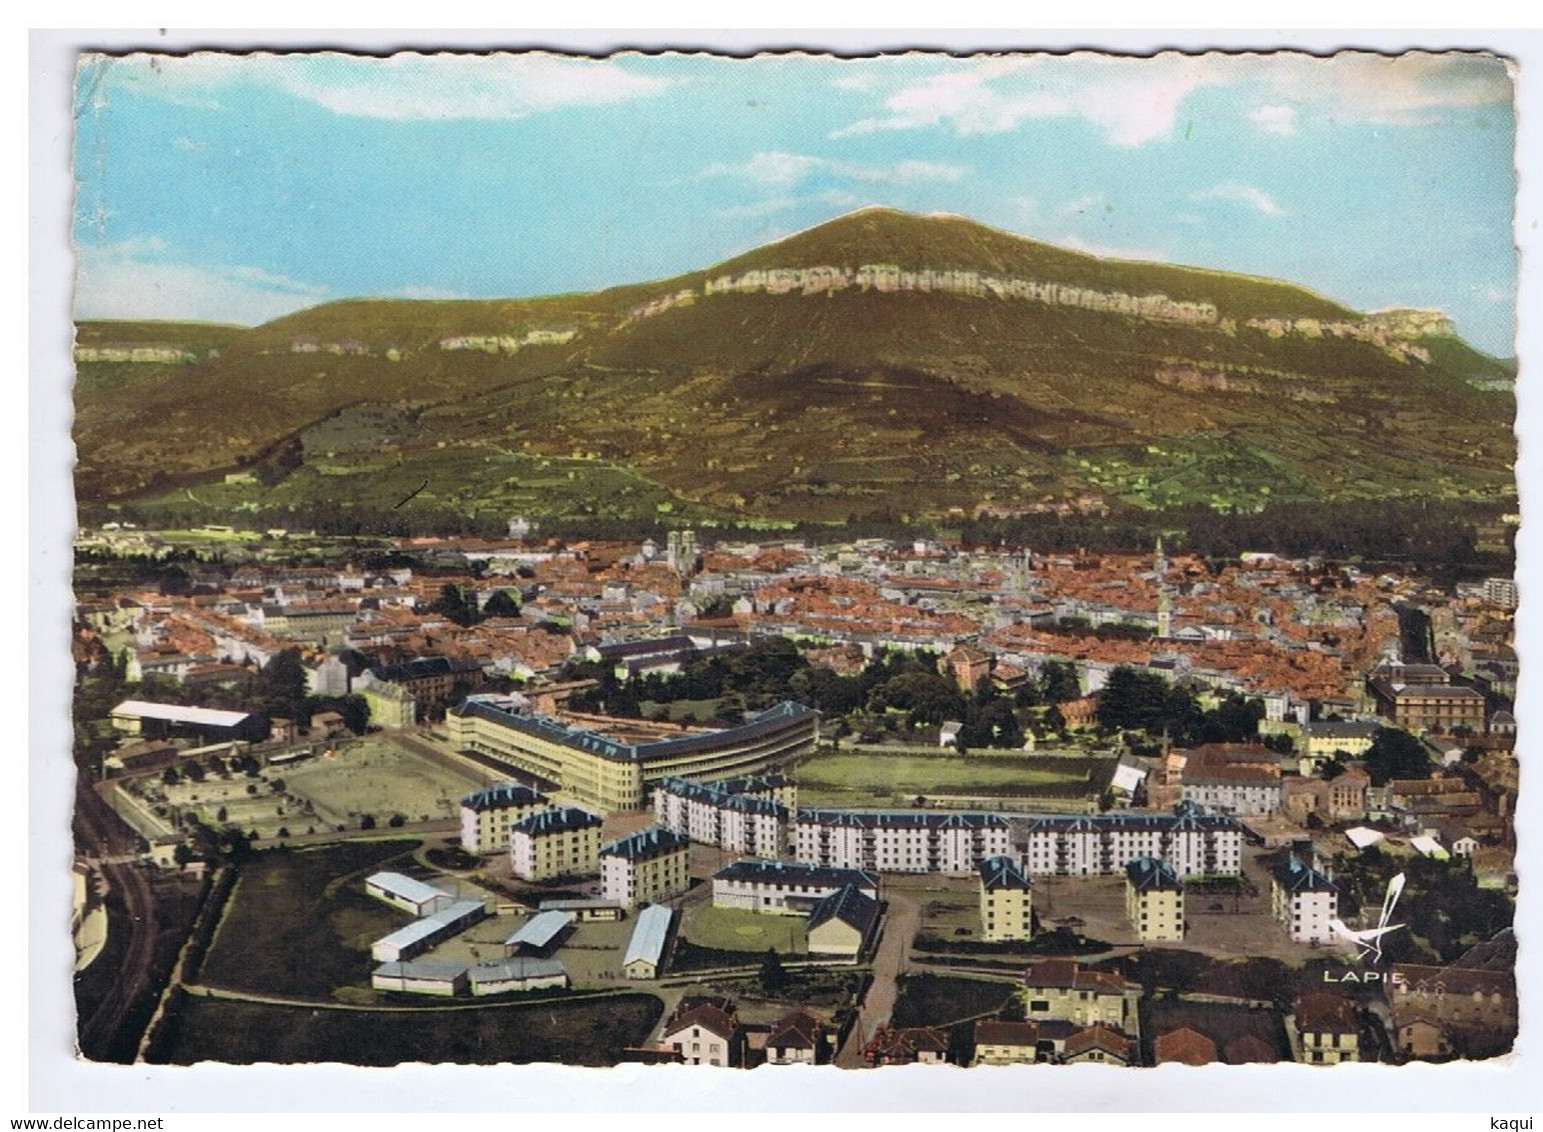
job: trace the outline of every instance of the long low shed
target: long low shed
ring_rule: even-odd
[[[422,959],[410,961],[395,961],[382,964],[372,973],[372,985],[376,989],[451,997],[461,994],[468,986],[468,964],[450,961]]]
[[[371,875],[364,881],[367,894],[417,916],[424,916],[437,911],[453,902],[456,897],[435,886],[397,872],[383,871]]]
[[[487,917],[487,909],[481,901],[463,900],[405,926],[372,944],[372,957],[378,962],[390,962],[410,959]]]
[[[552,988],[566,988],[570,980],[565,967],[560,960],[534,957],[513,957],[505,960],[480,963],[471,967],[468,976],[471,994],[478,996]]]
[[[664,950],[675,911],[666,905],[652,905],[643,909],[638,915],[623,958],[623,974],[630,979],[657,979],[662,966]]]

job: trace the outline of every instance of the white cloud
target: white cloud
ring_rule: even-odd
[[[181,151],[191,153],[202,152],[207,149],[206,143],[198,142],[184,136],[179,136],[171,142],[172,146]]]
[[[702,176],[738,176],[762,184],[774,186],[792,186],[826,163],[822,158],[776,151],[758,153],[742,164],[715,163],[702,171]]]
[[[1412,52],[1392,57],[1364,52],[1343,52],[1325,60],[1295,53],[1254,57],[1261,77],[1276,92],[1312,105],[1336,120],[1369,122],[1387,125],[1426,125],[1444,112],[1512,103],[1514,92],[1507,64],[1499,58],[1475,54]]]
[[[246,265],[199,266],[166,257],[172,249],[157,236],[106,244],[82,245],[77,250],[75,313],[81,319],[154,319],[226,322],[255,325],[329,299],[330,289]]]
[[[715,163],[703,169],[701,175],[705,177],[724,176],[738,177],[771,187],[789,188],[818,173],[838,178],[866,182],[911,183],[925,181],[958,182],[970,172],[967,167],[920,160],[903,160],[890,165],[869,165],[778,151],[757,153],[743,163]]]
[[[1337,120],[1403,125],[1423,124],[1450,110],[1510,104],[1513,87],[1503,60],[1479,55],[1412,53],[1389,57],[1366,52],[1344,52],[1326,59],[1299,53],[1182,55],[1170,52],[1147,59],[1121,59],[1080,52],[1064,56],[1021,55],[966,62],[906,85],[883,98],[879,110],[831,133],[833,139],[890,130],[942,129],[965,135],[1008,132],[1031,120],[1079,118],[1097,127],[1112,146],[1135,147],[1172,135],[1187,97],[1204,86],[1244,87],[1250,97],[1265,99],[1249,117],[1263,130],[1282,135],[1294,133],[1300,106]]]
[[[219,110],[221,93],[236,87],[276,89],[321,106],[339,115],[402,121],[469,119],[515,119],[565,107],[606,105],[654,96],[675,85],[672,79],[638,73],[614,60],[593,60],[540,53],[487,55],[401,53],[381,58],[336,53],[234,55],[205,51],[184,57],[136,54],[117,59],[96,56],[86,64],[95,69],[98,98],[104,98],[115,83],[172,103]]]
[[[1296,121],[1297,111],[1294,106],[1282,104],[1260,106],[1248,114],[1248,118],[1263,131],[1279,135],[1292,135],[1296,133]]]
[[[1283,216],[1287,211],[1270,195],[1257,187],[1238,181],[1226,181],[1209,188],[1192,194],[1190,199],[1197,201],[1216,199],[1247,205],[1268,216]]]
[[[864,118],[831,133],[836,138],[882,131],[939,127],[964,135],[1008,132],[1030,119],[1081,118],[1095,125],[1112,145],[1131,148],[1170,134],[1181,102],[1196,88],[1221,81],[1205,60],[1170,53],[1151,60],[1118,60],[1085,52],[1069,56],[1013,56],[966,64],[905,87],[884,100],[885,114]]]

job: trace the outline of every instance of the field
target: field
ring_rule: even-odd
[[[245,864],[198,978],[201,983],[233,990],[329,999],[341,988],[367,988],[372,965],[369,943],[408,922],[408,915],[364,894],[363,878],[380,868],[399,865],[418,843],[414,839],[347,843],[311,849],[265,851]]]
[[[999,1011],[1011,1000],[1015,989],[1012,983],[923,973],[904,975],[892,1016],[892,1024],[896,1026],[948,1026],[970,1018]]]
[[[269,772],[270,777],[282,777],[289,792],[313,804],[318,819],[335,824],[357,825],[358,816],[371,813],[382,825],[393,813],[402,813],[411,821],[457,816],[461,796],[483,785],[482,781],[437,764],[381,735],[350,742],[332,758],[313,759]]]
[[[803,917],[767,915],[737,909],[713,907],[709,902],[686,906],[680,934],[692,943],[702,947],[723,951],[752,953],[745,956],[747,961],[773,947],[782,955],[804,955],[807,950],[807,936]]]
[[[299,1008],[196,997],[181,997],[162,1049],[152,1060],[183,1066],[200,1062],[295,1064],[344,1061],[360,1066],[388,1066],[405,1062],[481,1064],[549,1062],[604,1067],[620,1061],[626,1048],[644,1042],[661,1015],[662,1003],[651,995],[629,993],[588,1000],[547,1002],[524,1007],[508,1005],[395,1011]]]
[[[1112,771],[1112,760],[1040,757],[1023,753],[991,755],[940,753],[936,755],[837,752],[817,754],[800,763],[794,772],[799,784],[799,804],[814,806],[914,806],[917,796],[933,800],[941,796],[1080,799],[1098,795]]]
[[[428,759],[385,735],[347,741],[332,757],[320,756],[281,766],[267,767],[255,776],[210,774],[201,782],[185,781],[167,787],[156,775],[138,781],[135,788],[152,807],[171,805],[192,811],[203,823],[215,826],[231,824],[272,841],[282,829],[296,835],[341,828],[357,830],[364,815],[370,815],[383,828],[396,813],[413,822],[450,818],[459,814],[459,798],[483,784],[471,774],[463,774]]]

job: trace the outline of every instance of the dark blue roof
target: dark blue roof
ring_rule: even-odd
[[[807,929],[811,930],[835,918],[857,929],[864,937],[868,934],[878,917],[879,907],[877,901],[867,895],[854,885],[848,885],[824,898],[811,911],[807,921]]]
[[[1142,856],[1134,859],[1126,864],[1126,870],[1128,881],[1140,891],[1163,890],[1182,890],[1182,882],[1173,868],[1165,861],[1149,856]]]
[[[1290,892],[1337,891],[1339,887],[1322,872],[1301,861],[1293,855],[1274,868],[1273,875],[1277,881]]]
[[[619,856],[632,860],[646,859],[687,848],[690,840],[684,835],[668,830],[661,826],[653,826],[609,843],[601,848],[601,855]]]
[[[530,815],[513,825],[510,832],[520,832],[536,836],[601,826],[603,822],[599,815],[574,807],[554,807]]]
[[[753,858],[744,858],[725,866],[713,874],[713,878],[746,883],[807,885],[813,887],[839,888],[849,886],[877,890],[879,878],[874,874],[863,870],[814,866]]]
[[[788,700],[747,718],[741,726],[705,732],[700,731],[642,744],[625,743],[599,732],[573,727],[555,718],[502,705],[490,697],[472,696],[454,711],[460,716],[477,716],[550,741],[595,754],[614,761],[636,761],[675,756],[710,750],[781,731],[792,721],[800,721],[816,714],[812,709]]]
[[[530,787],[518,783],[506,782],[489,786],[465,796],[461,801],[461,805],[478,812],[497,808],[525,806],[542,803],[546,797]]]
[[[898,826],[931,829],[968,829],[1007,828],[1007,822],[1001,815],[984,813],[891,811],[885,812],[874,812],[803,808],[798,810],[797,819],[800,823],[810,823],[861,828],[894,827]]]
[[[978,869],[983,885],[989,890],[1004,889],[1031,890],[1031,881],[1021,868],[1018,862],[1009,857],[997,856],[983,860]]]

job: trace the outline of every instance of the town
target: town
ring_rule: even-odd
[[[115,522],[81,531],[76,547],[76,976],[82,1050],[95,1059],[159,1063],[311,1061],[343,1042],[358,1065],[427,1061],[879,1066],[896,1064],[1382,1062],[1498,1057],[1514,1042],[1515,583],[1507,576],[1438,582],[1410,571],[1258,552],[1219,559],[1158,540],[1140,553],[968,545],[956,537],[732,541],[681,528],[644,540],[552,537],[518,516],[503,537],[353,539],[227,526],[163,532]]]

